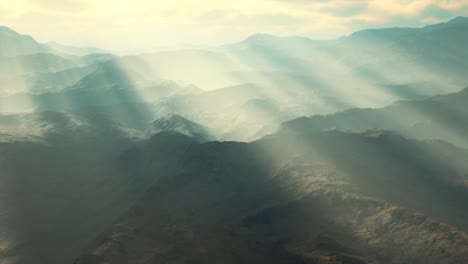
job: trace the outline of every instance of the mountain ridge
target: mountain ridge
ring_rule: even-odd
[[[385,129],[398,131],[409,137],[421,139],[443,139],[459,146],[468,147],[468,143],[463,135],[463,131],[468,125],[464,119],[468,114],[465,109],[464,105],[468,99],[468,87],[458,92],[442,95],[437,95],[424,99],[409,101],[398,101],[392,104],[382,108],[355,108],[327,115],[319,115],[307,117],[303,117],[283,123],[282,129],[286,130],[291,129],[307,130],[311,132],[316,131],[322,131],[332,129],[359,131],[370,129]],[[425,124],[425,126],[416,130],[413,126],[419,124]]]
[[[208,263],[215,263],[221,259],[226,263],[329,263],[340,260],[344,263],[404,263],[411,260],[415,263],[452,263],[468,260],[466,246],[468,242],[467,226],[462,219],[455,220],[456,225],[446,224],[448,215],[454,216],[464,205],[457,203],[460,208],[445,208],[446,212],[438,212],[429,206],[426,199],[441,180],[435,171],[425,176],[426,169],[444,167],[420,147],[429,145],[405,139],[391,132],[366,133],[325,132],[318,134],[273,135],[252,143],[228,142],[210,142],[202,144],[185,143],[182,139],[180,156],[171,156],[172,167],[166,175],[156,170],[148,170],[143,174],[163,175],[128,212],[100,237],[95,248],[87,255],[78,259],[76,263],[85,264],[138,262],[147,257],[148,262],[165,259],[174,263],[185,263],[188,259]],[[146,162],[160,161],[159,145],[151,145],[147,151],[132,154],[141,168]],[[450,185],[444,186],[436,199],[449,203],[456,188]],[[354,145],[361,147],[361,160],[356,164],[352,148],[341,148]],[[424,153],[420,164],[409,159],[415,153]],[[447,249],[440,252],[426,251],[431,247]],[[465,188],[455,192],[461,195],[468,195]],[[379,170],[386,163],[391,171]],[[449,177],[444,179],[452,183],[453,178]]]
[[[32,37],[28,35],[22,35],[15,31],[10,28],[4,26],[0,26],[0,56],[11,56],[29,54],[40,53],[44,52],[47,53],[51,53],[52,51],[47,45],[39,43]]]
[[[111,52],[94,47],[77,47],[69,45],[64,45],[54,41],[49,42],[45,43],[54,50],[59,53],[63,53],[72,55],[76,55],[81,56],[93,54],[108,54]]]
[[[172,132],[179,133],[192,138],[199,142],[204,142],[209,141],[213,139],[213,137],[209,131],[201,125],[187,119],[177,114],[170,114],[159,118],[151,123],[150,133],[154,134],[162,132]]]

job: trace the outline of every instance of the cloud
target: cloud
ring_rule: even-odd
[[[368,7],[368,3],[366,2],[349,2],[351,3],[340,5],[341,6],[326,7],[322,9],[320,9],[324,12],[332,14],[338,16],[348,17],[356,15],[361,13],[365,11]]]
[[[39,8],[47,11],[72,12],[81,12],[87,9],[87,4],[85,1],[77,0],[28,0],[29,3],[34,6],[39,7]]]
[[[274,0],[274,1],[283,3],[291,5],[311,5],[321,3],[327,3],[335,1],[333,0]]]
[[[431,17],[441,19],[448,19],[453,18],[454,14],[453,10],[446,9],[440,6],[434,5],[429,5],[423,10],[419,16],[422,20]]]
[[[197,18],[197,22],[216,23],[221,23],[221,25],[227,25],[239,27],[240,26],[246,26],[252,28],[260,27],[277,26],[283,26],[294,25],[303,22],[301,19],[296,16],[293,16],[286,13],[277,12],[273,13],[255,14],[251,14],[242,12],[234,9],[216,9],[203,14]]]
[[[437,0],[419,0],[405,1],[383,0],[373,1],[369,2],[370,11],[377,15],[383,15],[383,17],[400,16],[420,16],[426,10],[432,8],[440,10],[445,10],[453,12],[456,12],[462,8],[468,6],[468,0],[447,0],[443,1]]]

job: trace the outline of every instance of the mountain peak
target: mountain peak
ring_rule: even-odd
[[[0,33],[7,34],[11,34],[20,35],[17,32],[8,27],[4,26],[0,26]]]
[[[266,41],[275,39],[279,38],[277,36],[270,34],[260,33],[256,33],[246,38],[246,41],[251,42]]]
[[[153,127],[151,133],[168,132],[175,132],[189,136],[199,141],[208,141],[211,137],[209,132],[202,126],[194,122],[189,120],[186,118],[176,114],[169,114],[158,119],[152,123]]]
[[[23,35],[9,28],[4,26],[0,26],[0,56],[12,56],[28,54],[41,53],[47,53],[51,50],[45,45],[39,43],[32,37],[28,35]]]
[[[180,128],[182,128],[187,129],[187,128],[191,129],[195,128],[200,129],[201,127],[200,125],[195,123],[191,121],[186,118],[176,114],[171,114],[164,116],[156,120],[152,123],[153,127],[162,130],[176,130]]]
[[[169,121],[167,120],[181,122],[186,122],[193,123],[193,122],[177,114],[170,114],[165,116],[164,116],[153,122],[153,124],[163,123],[161,122],[165,121]]]
[[[447,22],[450,23],[467,23],[468,21],[468,17],[459,16],[455,18]]]

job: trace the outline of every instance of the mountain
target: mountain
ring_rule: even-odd
[[[453,23],[451,24],[458,23],[468,23],[468,17],[459,16],[449,21],[447,22],[449,23]]]
[[[355,133],[335,131],[312,134],[297,132],[276,134],[253,143],[213,142],[198,144],[181,135],[156,141],[126,155],[126,166],[140,169],[127,172],[136,175],[152,175],[158,179],[138,202],[98,239],[89,253],[75,261],[80,264],[115,263],[185,263],[189,261],[204,263],[457,263],[468,261],[468,227],[465,201],[468,197],[468,190],[465,182],[468,169],[462,160],[468,158],[466,150],[448,151],[449,157],[461,156],[458,170],[446,164],[438,155],[449,146],[408,140],[394,133],[382,131]],[[165,156],[165,148],[173,149]]]
[[[54,52],[46,45],[39,43],[30,36],[26,35],[22,35],[7,27],[0,26],[0,56],[12,56],[29,54],[42,53],[49,53]]]
[[[78,56],[83,56],[93,54],[107,54],[110,53],[106,51],[95,47],[90,47],[84,48],[65,45],[60,44],[56,42],[48,42],[47,45],[48,46],[56,52],[61,53]]]
[[[0,97],[23,93],[33,94],[46,91],[56,91],[61,90],[70,85],[76,83],[79,79],[84,77],[92,65],[104,62],[115,57],[109,54],[96,54],[82,53],[75,56],[76,53],[68,53],[63,50],[58,51],[47,45],[39,43],[31,37],[26,35],[22,35],[6,27],[0,27]],[[8,109],[8,107],[4,107],[6,112],[16,111],[22,107],[12,107],[15,109]],[[19,112],[23,112],[31,107],[27,107]]]
[[[8,96],[0,97],[0,102],[4,102],[0,108],[5,112],[24,112],[25,110],[44,111],[63,111],[78,110],[87,107],[92,106],[116,104],[130,102],[142,102],[153,101],[174,94],[187,94],[198,93],[199,91],[190,87],[183,87],[172,81],[158,80],[148,80],[139,73],[123,67],[111,59],[111,60],[96,63],[81,67],[71,68],[58,72],[43,74],[35,78],[25,91],[18,91]],[[41,89],[37,89],[35,85],[40,85]],[[62,77],[63,79],[56,80]],[[37,81],[41,82],[36,84]]]
[[[305,37],[292,36],[288,37],[279,37],[271,34],[267,34],[257,33],[246,38],[243,42],[236,44],[227,45],[228,48],[240,49],[243,48],[248,48],[251,46],[269,46],[279,48],[282,44],[287,43],[290,45],[294,44],[298,46],[303,45],[313,45],[317,42]]]
[[[26,74],[46,72],[52,72],[59,71],[75,67],[80,66],[79,62],[73,58],[69,57],[65,57],[50,53],[37,53],[35,54],[21,55],[19,56],[2,58],[0,65],[0,70],[1,76],[22,74]]]
[[[187,119],[181,116],[175,114],[171,114],[160,118],[154,121],[150,129],[150,133],[155,134],[162,132],[173,132],[181,134],[192,138],[199,142],[203,142],[208,141],[213,138],[208,130],[202,126]]]
[[[459,17],[447,22],[430,25],[420,28],[399,28],[373,29],[365,30],[354,33],[344,41],[351,42],[367,43],[366,46],[372,45],[377,41],[387,46],[394,45],[394,48],[398,48],[407,53],[412,54],[412,58],[419,60],[431,61],[432,63],[441,64],[452,62],[463,63],[463,59],[456,59],[455,53],[462,57],[467,56],[467,51],[463,48],[468,39],[463,35],[458,35],[468,30],[468,19],[463,17]],[[445,51],[440,54],[432,54],[434,50]],[[459,41],[452,41],[457,38]]]
[[[0,47],[0,56],[13,56],[30,54],[43,53],[59,53],[78,56],[83,56],[93,54],[104,54],[109,52],[93,47],[83,48],[71,46],[62,45],[56,42],[50,42],[46,44],[39,43],[32,37],[28,35],[24,35],[20,34],[13,30],[9,28],[4,26],[0,26],[0,38],[1,42]]]
[[[286,105],[282,105],[281,98],[269,94],[268,90],[264,87],[253,84],[243,84],[245,85],[234,86],[193,94],[172,96],[156,101],[148,107],[155,110],[156,116],[163,116],[174,114],[189,117],[191,121],[195,122],[207,128],[216,139],[221,140],[248,140],[257,139],[263,135],[258,135],[258,131],[267,126],[276,127],[279,122],[287,120],[291,117],[296,117],[300,116],[293,113],[289,113]]]
[[[37,53],[35,54],[22,55],[6,57],[0,57],[0,82],[2,85],[0,88],[0,97],[3,97],[19,93],[27,92],[34,93],[40,91],[59,89],[69,84],[79,78],[84,77],[80,73],[81,69],[77,69],[85,66],[84,63],[76,58],[65,57],[50,53]],[[75,79],[63,78],[69,76]],[[74,71],[77,73],[72,73]]]
[[[280,85],[286,86],[291,90],[303,87],[312,88],[318,97],[327,99],[331,97],[355,107],[365,103],[369,107],[378,107],[370,102],[383,101],[385,105],[399,99],[415,99],[419,96],[430,96],[447,92],[454,92],[460,87],[465,87],[468,81],[462,71],[467,65],[468,53],[464,47],[468,44],[468,38],[460,37],[468,28],[467,19],[461,17],[449,22],[431,25],[420,28],[390,28],[362,30],[337,40],[317,41],[299,37],[279,37],[262,34],[256,34],[239,43],[226,46],[227,53],[260,72],[273,72],[277,75],[292,72],[289,83],[275,81]],[[354,94],[364,94],[366,90],[372,90],[374,94],[369,94],[369,103],[361,98],[355,98]],[[353,94],[343,87],[343,82],[353,86]]]
[[[0,259],[5,260],[14,259],[16,263],[71,263],[78,254],[93,242],[94,237],[108,226],[134,203],[155,180],[153,175],[136,175],[131,172],[142,170],[133,163],[134,158],[133,154],[146,144],[158,146],[162,141],[165,145],[172,141],[179,142],[175,129],[192,134],[184,143],[194,142],[208,136],[202,127],[179,116],[161,118],[153,123],[154,129],[165,131],[147,139],[143,132],[130,128],[131,122],[120,122],[125,116],[103,113],[98,109],[91,108],[77,112],[47,112],[6,115],[0,115],[0,170],[3,174],[0,178],[0,186],[2,201],[10,201],[0,208],[0,232],[2,236],[2,248],[0,254]],[[158,153],[162,156],[161,163],[155,161],[152,166],[165,166],[172,152],[176,159],[183,150],[177,143],[172,146],[157,148]],[[128,107],[123,115],[128,115],[128,119],[141,120],[148,119]],[[24,160],[29,160],[28,166],[23,166]]]
[[[73,68],[58,67],[61,63],[54,64],[51,57],[50,70],[64,71],[94,65],[95,69],[81,71],[59,84],[53,72],[46,72],[35,66],[38,62],[19,59],[17,64],[28,70],[23,74],[7,74],[1,81],[6,91],[0,91],[1,97],[22,93],[14,97],[3,99],[10,107],[1,107],[8,112],[19,111],[20,106],[25,105],[23,112],[34,109],[49,110],[66,110],[67,104],[60,103],[50,108],[23,103],[29,97],[34,101],[54,103],[59,98],[74,98],[68,95],[72,89],[76,93],[87,93],[81,101],[89,104],[78,103],[73,107],[100,104],[142,101],[155,101],[168,96],[173,98],[159,102],[153,111],[161,112],[158,117],[174,113],[185,117],[189,111],[194,111],[198,117],[192,120],[205,126],[212,118],[201,118],[206,112],[215,113],[217,107],[225,108],[233,105],[227,122],[213,122],[217,124],[233,124],[237,127],[250,127],[244,136],[230,128],[218,129],[217,134],[224,134],[225,138],[234,140],[257,139],[258,132],[265,127],[274,127],[289,119],[305,115],[326,114],[358,107],[381,107],[399,100],[412,100],[443,93],[455,92],[468,82],[463,71],[467,55],[463,48],[465,39],[458,37],[465,28],[464,20],[460,18],[451,22],[410,29],[399,28],[391,29],[377,29],[358,32],[348,37],[326,41],[316,41],[300,37],[280,37],[264,34],[256,34],[241,42],[209,50],[178,50],[118,57],[105,54],[93,54],[79,57],[62,54],[52,54],[61,58]],[[208,92],[196,97],[203,105],[190,98],[174,96],[182,94],[180,89],[173,89],[169,92],[159,84],[171,80],[182,87],[192,84],[205,90],[222,89],[218,92]],[[249,117],[247,100],[264,100],[275,111],[255,113]],[[32,97],[31,90],[37,93],[39,86],[48,87],[51,100]],[[123,77],[132,82],[132,89],[120,89],[131,85],[118,86]],[[234,109],[242,108],[241,120],[237,125]],[[241,97],[242,102],[233,102],[233,97]],[[203,96],[217,99],[204,101]],[[14,103],[14,98],[20,98],[18,103]],[[54,80],[48,81],[48,75]],[[186,107],[180,105],[189,102]]]
[[[376,258],[383,263],[401,262],[414,257],[422,258],[429,247],[445,249],[447,253],[433,253],[434,263],[464,263],[466,213],[466,151],[442,142],[420,142],[405,139],[395,133],[374,131],[364,133],[326,132],[311,133],[307,131],[283,132],[252,143],[218,142],[199,143],[193,138],[176,132],[181,126],[200,128],[177,115],[158,119],[153,125],[164,131],[142,142],[143,134],[120,124],[118,114],[110,118],[92,108],[81,113],[45,113],[0,116],[1,131],[0,158],[2,198],[11,202],[3,207],[0,219],[5,246],[3,253],[23,264],[40,260],[46,263],[69,263],[86,248],[95,253],[79,261],[102,259],[115,263],[132,263],[135,259],[150,255],[154,261],[169,257],[178,263],[183,255],[203,262],[219,259],[248,262],[291,263],[297,260],[336,259],[363,261]],[[129,108],[127,113],[132,119],[145,120]],[[96,235],[104,230],[110,230],[96,241]],[[368,225],[375,229],[360,232]],[[108,229],[124,213],[118,224]],[[349,235],[348,228],[360,236]],[[135,252],[130,257],[124,252]],[[30,160],[27,166],[23,166],[25,160]],[[408,249],[407,244],[418,245]],[[158,250],[171,247],[170,251]]]
[[[109,225],[130,206],[151,183],[151,179],[136,179],[120,173],[117,164],[113,163],[116,157],[140,140],[140,135],[133,130],[127,128],[115,121],[94,111],[77,113],[68,113],[46,112],[30,114],[0,116],[0,185],[2,201],[9,201],[2,204],[0,211],[0,229],[2,244],[0,255],[1,261],[13,261],[20,264],[39,263],[71,263],[74,257],[90,244],[97,234]]]
[[[98,64],[108,61],[113,57],[109,55],[91,55],[80,57],[61,54],[45,53],[32,54],[4,57],[0,57],[0,82],[2,86],[0,89],[0,96],[16,94],[25,92],[33,94],[42,92],[62,90],[66,87],[76,83],[80,79],[84,77],[92,69]]]
[[[204,50],[184,49],[182,50],[168,51],[135,55],[129,56],[124,56],[119,59],[119,63],[148,76],[162,79],[179,81],[188,84],[193,84],[207,90],[215,89],[240,83],[230,76],[229,72],[238,70],[242,66],[227,55],[220,51]]]
[[[381,129],[397,131],[409,137],[420,139],[443,139],[454,144],[467,148],[468,142],[465,132],[468,127],[468,112],[465,106],[468,101],[468,87],[460,92],[444,95],[440,95],[421,100],[411,101],[400,101],[386,107],[377,109],[352,109],[334,114],[305,117],[289,121],[283,124],[283,130],[304,130],[312,132],[329,130],[333,129],[355,131],[363,131],[371,129]]]

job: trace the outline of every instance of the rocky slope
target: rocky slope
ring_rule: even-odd
[[[215,142],[199,144],[185,140],[183,136],[171,136],[171,140],[167,140],[167,135],[155,136],[154,143],[128,154],[125,158],[141,169],[140,174],[160,175],[158,181],[128,212],[97,240],[97,244],[88,254],[77,259],[76,263],[85,264],[108,263],[387,263],[463,263],[468,261],[468,244],[466,204],[468,190],[463,183],[466,179],[466,170],[457,170],[437,160],[429,150],[432,143],[423,143],[407,140],[393,133],[379,132],[356,134],[335,131],[315,134],[278,134],[253,143]],[[158,150],[169,145],[174,149],[184,149],[178,153],[171,152],[170,161],[166,163]],[[152,166],[156,162],[167,166]]]
[[[156,131],[166,133],[170,136],[176,130],[191,136],[185,142],[195,142],[208,139],[209,134],[203,127],[179,116],[169,116],[147,124],[155,130],[139,131],[122,124],[119,120],[93,110],[70,113],[60,112],[49,112],[0,116],[0,263],[28,264],[33,263],[69,263],[87,247],[91,244],[97,235],[110,225],[135,202],[158,177],[153,174],[140,174],[138,154],[143,141],[150,145],[158,146],[161,136],[144,140],[146,136]],[[167,147],[157,147],[154,156],[159,155],[161,162],[153,161],[150,168],[176,166],[170,162],[169,156],[178,157],[184,148],[174,144]],[[137,113],[127,111],[128,118],[141,120]],[[169,137],[162,141],[166,143],[172,142]]]

